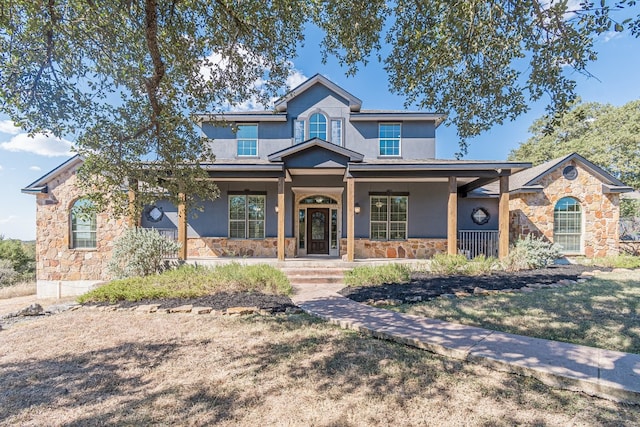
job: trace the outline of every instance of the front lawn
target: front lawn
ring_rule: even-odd
[[[418,304],[407,304],[392,308],[401,312],[517,334],[633,353],[640,353],[640,270],[600,273],[592,280],[560,288],[538,289],[532,292],[502,293],[461,298],[441,297]]]

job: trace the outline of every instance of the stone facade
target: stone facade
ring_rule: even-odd
[[[226,257],[269,257],[273,258],[277,257],[277,238],[253,239],[231,239],[223,237],[201,237],[197,238],[189,238],[187,244],[187,258]],[[287,238],[285,241],[285,251],[286,257],[293,257],[295,254],[295,246],[296,242],[295,238]]]
[[[107,212],[97,214],[97,247],[93,249],[70,249],[70,210],[75,201],[82,196],[76,185],[76,168],[71,168],[48,182],[48,194],[37,194],[36,221],[37,228],[36,247],[37,288],[38,297],[77,295],[84,293],[93,285],[109,278],[106,272],[106,265],[110,259],[114,240],[121,235],[126,228],[126,220],[113,218]]]
[[[426,239],[412,238],[402,241],[379,241],[359,238],[361,239],[355,239],[355,251],[354,255],[356,259],[377,258],[397,258],[420,259],[430,258],[439,253],[447,253],[447,239]],[[341,239],[340,244],[340,252],[341,256],[346,255],[347,239]]]
[[[510,202],[510,241],[514,241],[520,236],[525,236],[529,234],[546,237],[549,241],[553,241],[554,223],[554,208],[560,199],[566,197],[573,197],[580,203],[582,210],[582,255],[589,257],[600,257],[617,254],[619,249],[618,223],[619,217],[619,195],[602,193],[602,182],[579,163],[571,161],[560,165],[553,171],[540,179],[538,183],[545,189],[541,192],[535,193],[524,193],[511,195]],[[570,180],[564,177],[562,172],[564,168],[571,164],[579,170],[577,178]]]

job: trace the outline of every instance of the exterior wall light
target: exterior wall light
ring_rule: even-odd
[[[360,214],[361,210],[361,208],[359,204],[357,202],[354,207],[354,210],[355,214]]]
[[[279,208],[276,204],[275,208],[275,212],[278,213],[279,212]]]

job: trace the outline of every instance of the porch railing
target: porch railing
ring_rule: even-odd
[[[458,230],[458,252],[465,255],[471,259],[480,255],[484,255],[488,257],[498,257],[498,245],[499,243],[497,230],[490,230],[486,231],[482,230]]]
[[[170,228],[155,228],[155,230],[159,232],[159,234],[168,239],[174,241],[178,241],[178,230]],[[165,259],[175,259],[179,255],[175,252],[164,250],[163,255]]]

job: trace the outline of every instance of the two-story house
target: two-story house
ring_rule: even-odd
[[[197,122],[212,145],[217,161],[204,166],[221,191],[219,198],[205,203],[204,210],[196,216],[188,214],[188,208],[161,201],[144,209],[140,223],[175,235],[182,244],[181,259],[229,256],[286,258],[295,257],[339,257],[347,261],[368,258],[428,258],[437,253],[507,256],[510,236],[533,232],[572,243],[570,252],[592,256],[617,251],[618,192],[629,190],[622,183],[576,154],[530,170],[535,173],[526,174],[529,163],[498,161],[436,160],[436,130],[445,118],[443,114],[419,112],[362,109],[361,100],[321,75],[315,75],[276,101],[273,110],[197,116]],[[125,228],[125,222],[100,213],[90,221],[73,216],[73,205],[84,202],[74,185],[75,171],[82,161],[77,156],[25,188],[24,192],[38,194],[38,281],[43,295],[52,293],[55,286],[85,287],[105,278],[104,269],[113,240]],[[606,248],[596,254],[587,231],[588,209],[612,212],[602,225],[609,236],[601,236],[597,248]],[[560,205],[571,221],[553,221],[560,190],[563,201]],[[583,194],[586,187],[597,193],[597,202]],[[562,230],[555,230],[554,223],[570,229],[568,240]],[[561,172],[568,167],[576,171],[575,176]],[[544,192],[549,185],[555,193]]]

